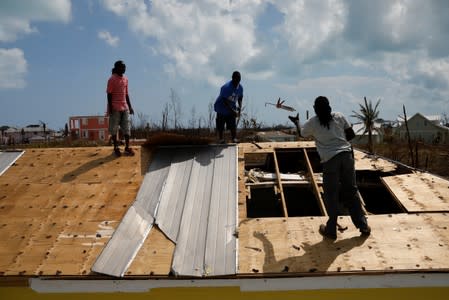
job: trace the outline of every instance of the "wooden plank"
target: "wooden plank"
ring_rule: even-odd
[[[415,172],[415,173],[385,177],[380,178],[400,204],[404,206],[408,212],[443,211],[449,211],[449,181],[428,173]]]
[[[318,186],[310,160],[307,153],[307,149],[304,148],[303,151],[306,162],[307,168],[309,175],[310,180],[312,184],[313,191],[318,201],[319,206],[321,213],[325,216],[327,216],[327,212],[325,208],[324,202],[321,196],[321,191],[319,187]]]
[[[251,143],[239,143],[239,147],[241,147],[244,153],[268,153],[273,151],[273,149],[278,149],[278,148],[282,149],[307,148],[315,148],[315,141],[297,141],[295,142],[262,142],[255,145]]]
[[[245,148],[240,146],[240,143],[237,147],[238,151],[238,219],[245,219],[247,216],[247,206],[246,199],[250,197],[250,193],[249,189],[246,189],[245,182],[245,154],[244,150]]]
[[[277,186],[279,190],[279,195],[280,193],[282,207],[283,211],[283,215],[284,217],[288,217],[288,213],[285,199],[282,185],[280,173],[277,158],[276,151],[273,151],[272,154],[274,159],[274,163],[276,174],[276,178]]]

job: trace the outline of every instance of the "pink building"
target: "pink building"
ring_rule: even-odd
[[[88,140],[94,141],[98,140],[107,141],[109,136],[108,133],[109,117],[105,116],[73,116],[69,118],[69,131],[72,137]]]

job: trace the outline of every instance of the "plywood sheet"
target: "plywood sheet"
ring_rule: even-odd
[[[424,269],[443,270],[449,269],[449,218],[441,214],[415,215],[400,214],[388,216],[384,215],[370,216],[368,220],[373,232],[368,238],[361,237],[358,231],[352,224],[349,217],[340,217],[339,223],[349,228],[342,233],[338,233],[338,239],[334,242],[323,238],[318,232],[319,225],[327,220],[323,217],[277,219],[256,219],[246,220],[241,223],[239,233],[240,238],[239,267],[239,274],[302,273],[323,273],[385,271],[406,270],[420,270]]]
[[[377,156],[368,154],[364,152],[354,149],[355,167],[357,171],[367,170],[372,171],[391,172],[397,170],[397,165],[392,162]]]
[[[382,180],[397,200],[405,207],[408,212],[444,211],[449,211],[449,181],[428,173],[415,172],[415,173],[392,176],[382,178]]]
[[[138,275],[140,276],[145,275],[166,276],[170,273],[174,250],[176,245],[170,240],[154,225],[148,237],[128,269],[126,272],[126,276]]]
[[[136,148],[136,156],[116,158],[112,153],[112,147],[95,147],[90,148],[70,148],[28,149],[0,178],[0,262],[0,274],[9,275],[88,275],[93,262],[110,238],[111,234],[105,234],[105,230],[113,231],[134,199],[142,180],[142,164],[147,164],[148,157],[142,154],[140,147]]]

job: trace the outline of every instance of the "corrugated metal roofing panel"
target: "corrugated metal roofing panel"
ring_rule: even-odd
[[[93,265],[92,270],[99,273],[120,277],[124,274],[147,237],[153,225],[155,212],[159,201],[159,197],[163,189],[170,165],[172,156],[172,152],[161,151],[156,154],[153,162],[150,166],[136,197],[135,201],[129,209],[108,243]]]
[[[7,152],[0,151],[0,176],[19,158],[23,155],[24,151],[5,151]]]
[[[195,148],[185,148],[184,151],[179,152],[173,158],[167,177],[164,189],[160,197],[160,201],[157,212],[156,223],[164,234],[171,240],[176,243],[185,201],[187,191],[190,180],[190,174],[194,160]]]
[[[213,274],[214,275],[236,274],[237,241],[235,237],[235,233],[238,220],[237,205],[236,206],[238,186],[237,146],[223,149],[226,155],[216,155],[212,188],[207,237],[206,241],[205,266],[205,275]]]
[[[147,213],[138,205],[133,205],[128,210],[123,219],[114,233],[111,239],[105,247],[93,266],[92,271],[99,273],[110,275],[118,277],[122,277],[133,260],[135,256],[145,240],[151,229],[154,221],[151,215]]]
[[[171,151],[158,151],[155,155],[149,167],[149,169],[145,176],[137,194],[135,202],[142,206],[146,212],[150,213],[153,218],[154,218],[156,214],[157,206],[159,205],[160,197],[166,183],[167,176],[171,167],[172,157],[173,159],[174,153]]]
[[[200,151],[196,154],[190,175],[190,182],[188,188],[182,217],[181,224],[173,259],[172,268],[173,272],[178,275],[198,276],[202,276],[204,272],[204,261],[206,242],[206,238],[210,201],[214,164],[214,159],[215,152],[213,147],[208,151]]]
[[[225,275],[236,273],[236,239],[235,235],[237,212],[237,146],[202,146],[167,148],[160,149],[153,160],[136,197],[136,201],[128,211],[110,241],[94,264],[93,271],[116,276],[123,276],[149,233],[154,220],[165,234],[176,243],[172,267],[175,274],[184,276]]]
[[[200,151],[195,158],[195,162],[192,168],[191,178],[184,208],[180,230],[173,260],[172,269],[176,275],[201,276],[210,276],[236,274],[236,239],[234,235],[236,227],[237,205],[237,146],[209,148],[209,151]]]

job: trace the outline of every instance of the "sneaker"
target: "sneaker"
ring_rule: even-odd
[[[222,139],[218,141],[218,144],[225,144],[226,143],[224,139]]]
[[[124,151],[125,154],[129,156],[134,156],[135,154],[134,150],[132,148],[126,147]]]
[[[371,230],[370,226],[366,226],[368,227],[362,229],[361,227],[360,231],[362,236],[369,236],[371,232]]]
[[[238,143],[240,141],[236,138],[234,138],[233,141],[233,143]]]
[[[115,147],[114,150],[114,154],[118,157],[122,156],[121,155],[120,149],[117,147]]]
[[[319,228],[319,233],[324,237],[332,240],[336,240],[337,238],[337,237],[336,233],[333,234],[328,232],[325,225],[323,224],[321,224]]]

